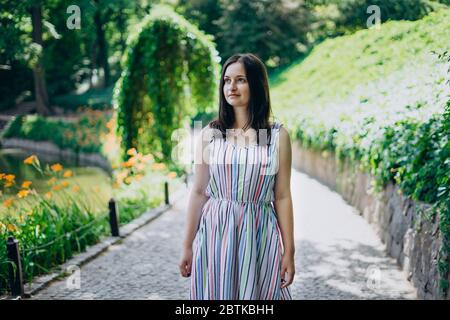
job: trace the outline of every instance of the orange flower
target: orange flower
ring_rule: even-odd
[[[126,168],[130,168],[130,167],[134,166],[135,162],[136,164],[136,159],[134,157],[130,157],[132,158],[128,159],[128,161],[122,163],[122,166]]]
[[[29,186],[33,183],[30,181],[24,181],[22,184],[22,188],[29,188]]]
[[[55,177],[53,177],[47,181],[47,184],[51,185],[55,183],[57,180],[57,178]]]
[[[4,176],[4,179],[8,182],[13,183],[15,178],[15,175],[11,174],[7,174],[9,175]]]
[[[21,198],[25,198],[30,192],[30,190],[20,190],[17,194],[18,197]]]
[[[153,160],[153,155],[149,154],[148,155],[144,155],[142,158],[142,161],[146,163],[152,160]]]
[[[34,155],[32,155],[30,156],[23,161],[26,164],[32,164],[35,159],[37,160],[37,157]]]
[[[133,165],[133,160],[132,162],[130,158],[128,161],[122,163],[122,166],[126,168],[127,167],[132,167]]]
[[[136,174],[135,177],[137,181],[138,179],[138,181],[142,179],[143,177],[143,175],[141,174]]]
[[[107,122],[106,127],[111,131],[112,131],[114,126],[114,122],[112,118],[111,120]]]
[[[79,186],[74,186],[72,189],[72,191],[76,193],[77,192],[81,189],[80,188]]]
[[[119,188],[119,184],[118,183],[114,183],[112,187],[114,188],[112,189],[118,189]]]
[[[9,199],[8,199],[3,202],[3,206],[7,208],[11,206],[13,203],[13,199],[11,198]]]
[[[10,232],[14,232],[18,230],[18,228],[13,224],[9,224],[8,223],[7,228]]]
[[[151,168],[154,170],[164,170],[166,167],[167,166],[163,163],[153,163]]]
[[[53,165],[52,164],[51,169],[55,172],[57,172],[62,170],[63,168],[63,166],[61,164],[57,163]]]
[[[177,176],[176,172],[172,171],[168,173],[167,176],[172,179],[176,178]]]
[[[122,171],[121,171],[117,174],[116,178],[119,183],[125,179],[128,175],[128,171],[126,170]]]
[[[44,198],[51,199],[52,197],[52,192],[48,192],[47,193],[46,192],[44,196],[46,197]]]
[[[128,150],[127,153],[129,155],[133,156],[137,154],[137,150],[134,148],[132,148]]]
[[[15,184],[12,182],[7,182],[5,185],[6,188],[13,186]]]
[[[62,186],[60,185],[56,185],[51,188],[56,191],[57,191],[61,190]]]
[[[71,170],[68,170],[64,172],[63,177],[67,178],[71,177],[73,173],[72,172]]]
[[[63,181],[61,184],[62,187],[68,187],[69,186],[69,182],[67,181]]]
[[[6,175],[4,173],[0,173],[0,180],[4,178],[3,177]]]

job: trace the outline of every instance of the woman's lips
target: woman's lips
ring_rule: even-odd
[[[229,95],[230,99],[232,97],[238,97],[240,95]]]

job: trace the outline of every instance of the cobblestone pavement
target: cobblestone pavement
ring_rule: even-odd
[[[292,189],[295,219],[296,261],[296,277],[291,287],[293,299],[416,299],[415,291],[393,259],[386,256],[383,246],[370,225],[349,206],[339,195],[305,175],[292,170]],[[75,272],[72,276],[56,281],[32,298],[37,299],[188,299],[189,278],[183,278],[179,275],[178,266],[184,229],[185,213],[188,199],[187,195],[176,203],[172,209],[126,238],[118,245],[111,246],[108,250],[82,267],[79,273]]]

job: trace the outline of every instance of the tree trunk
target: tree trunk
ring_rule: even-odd
[[[48,95],[45,77],[45,72],[44,68],[42,64],[41,57],[39,57],[37,63],[33,68],[33,72],[37,113],[45,116],[50,114],[52,110],[51,109],[49,103]],[[40,5],[31,7],[32,25],[32,41],[42,46],[42,10]]]
[[[99,51],[98,54],[99,63],[102,67],[104,72],[104,87],[108,86],[110,82],[110,73],[108,61],[108,49],[105,37],[104,25],[102,19],[99,1],[95,1],[97,6],[96,11],[94,16],[94,20],[96,28],[97,43]]]

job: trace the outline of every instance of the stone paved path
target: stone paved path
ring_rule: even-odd
[[[293,299],[416,299],[416,293],[393,259],[385,255],[383,246],[370,225],[361,217],[334,192],[305,175],[292,170],[292,189],[295,219],[296,259],[296,277],[291,287]],[[70,278],[58,280],[32,298],[36,299],[188,299],[189,279],[179,276],[178,265],[184,229],[185,211],[188,199],[185,197],[175,204],[173,208],[154,221],[135,232],[130,236],[81,268],[79,285]]]

